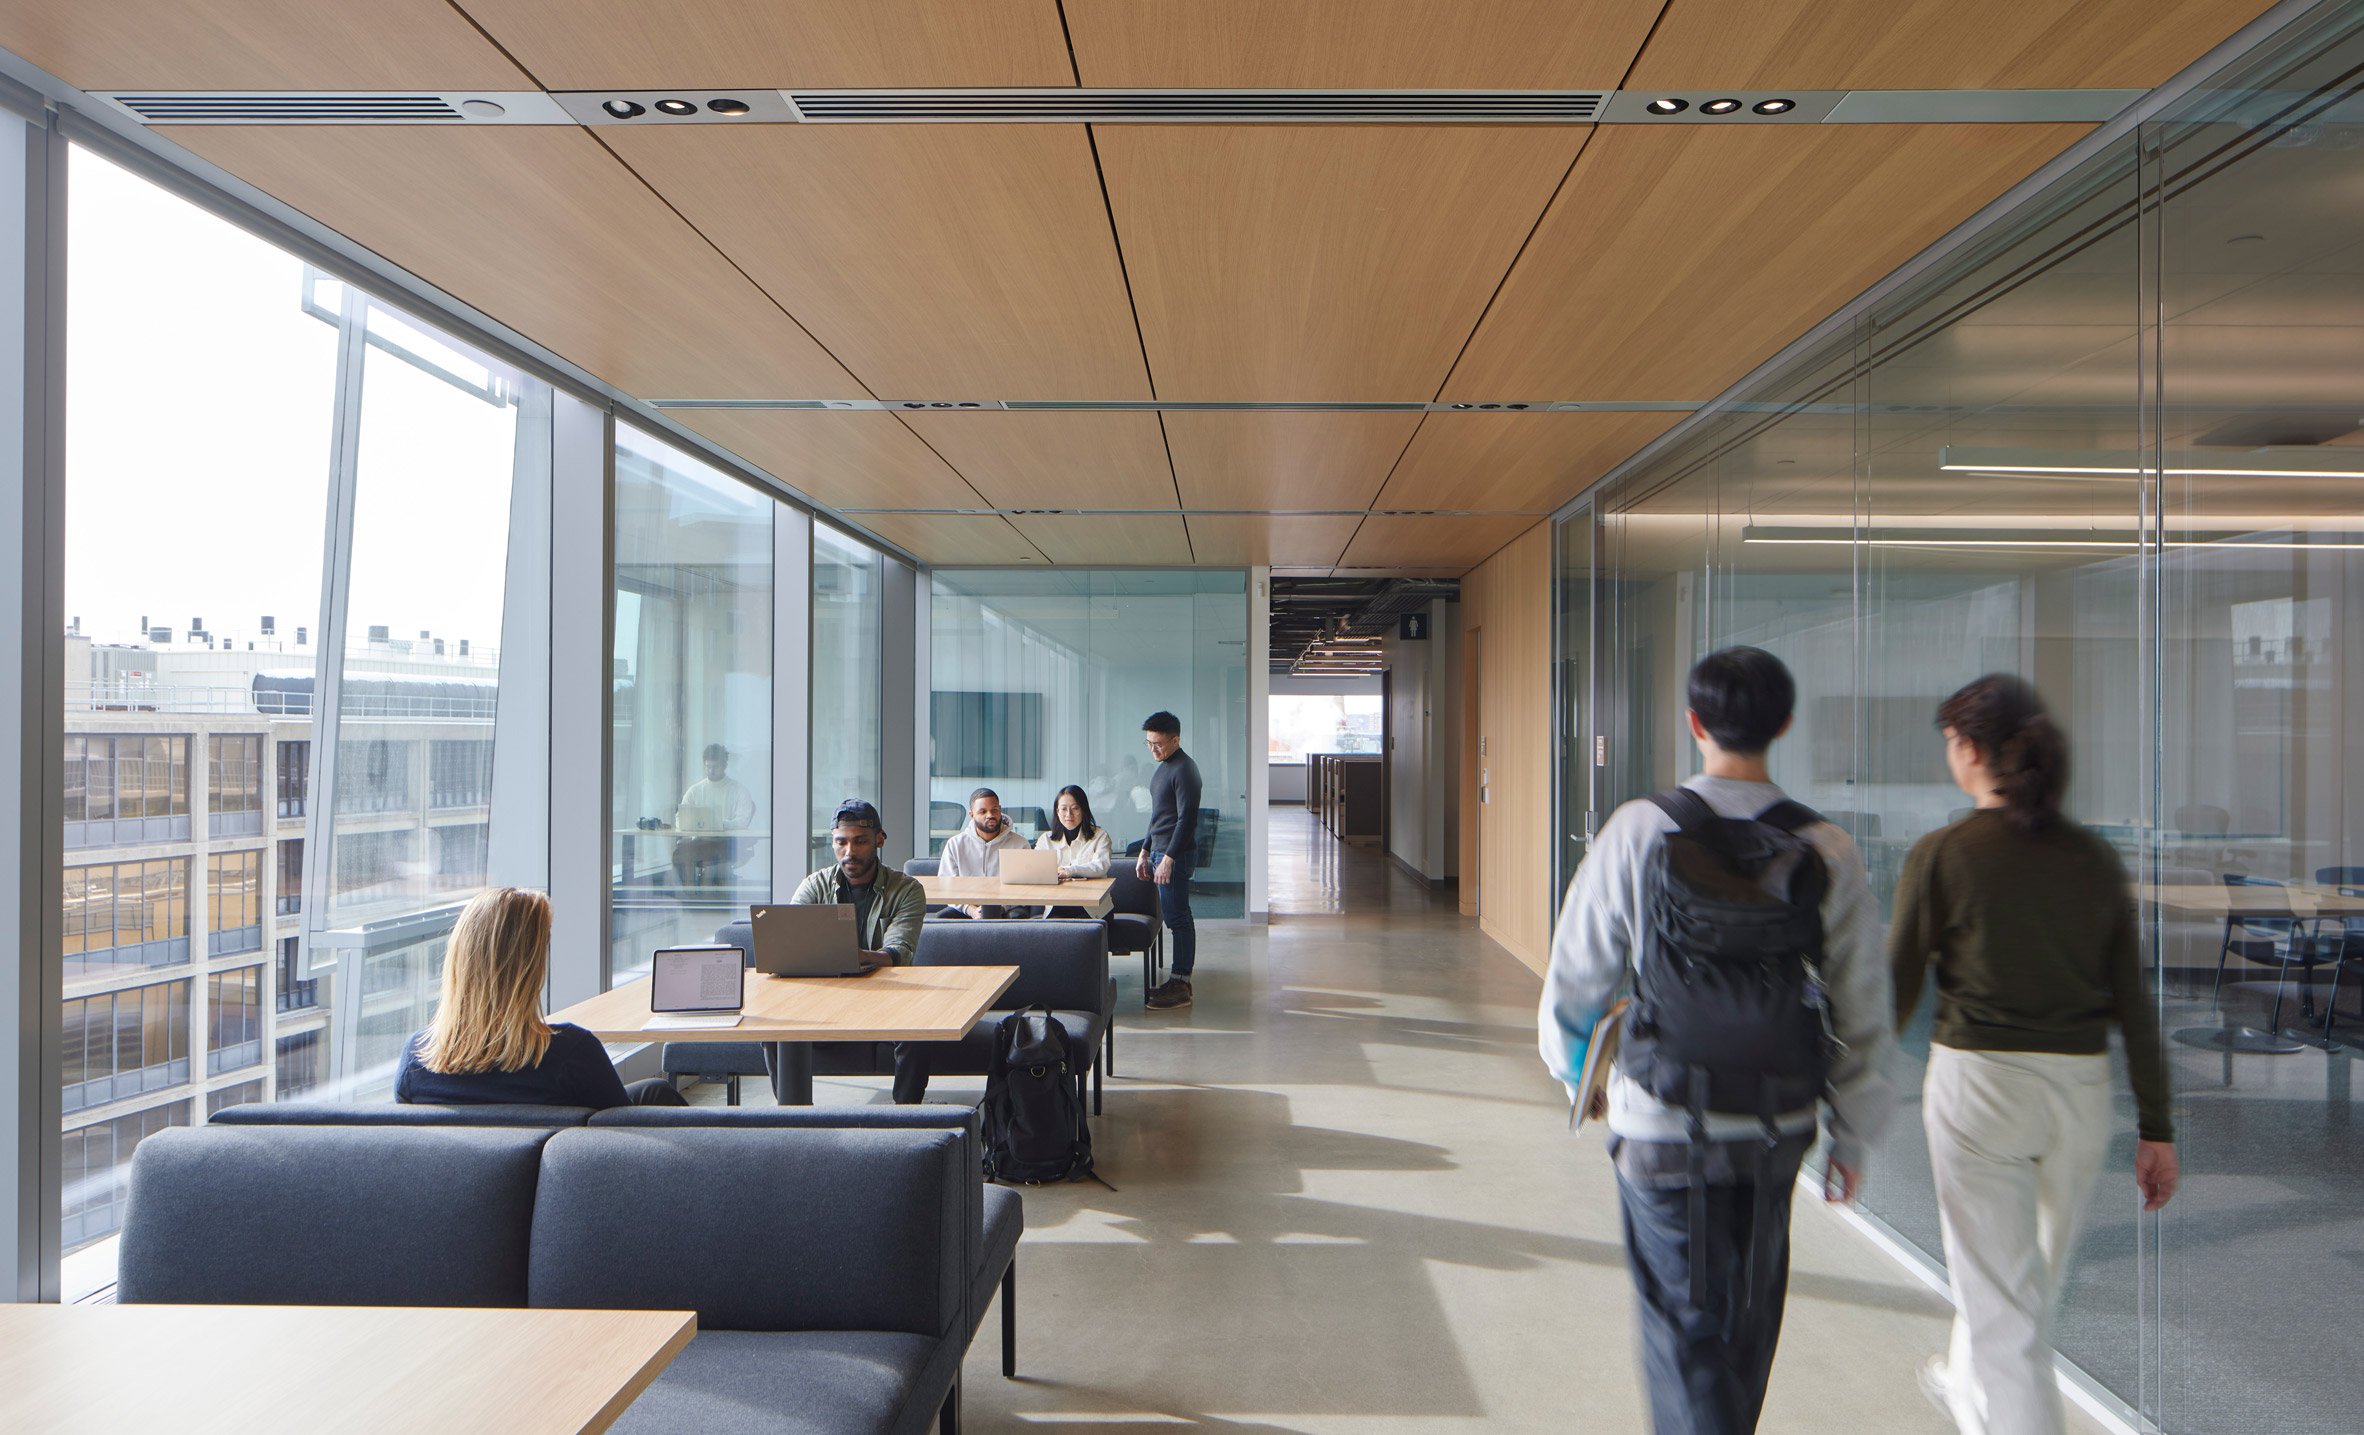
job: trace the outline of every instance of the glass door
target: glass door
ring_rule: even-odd
[[[1598,824],[1596,771],[1604,756],[1603,740],[1594,721],[1595,522],[1592,508],[1587,504],[1554,526],[1555,574],[1553,686],[1554,718],[1560,737],[1555,749],[1556,782],[1554,911]]]

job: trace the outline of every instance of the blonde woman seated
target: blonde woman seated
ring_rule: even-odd
[[[466,906],[449,939],[437,1012],[428,1027],[411,1038],[400,1061],[395,1087],[397,1102],[440,1105],[525,1104],[603,1108],[632,1104],[687,1105],[666,1079],[653,1078],[625,1086],[595,1035],[573,1024],[545,1022],[540,1009],[548,963],[552,914],[547,896],[538,891],[502,887],[481,893]]]
[[[1089,879],[1108,876],[1113,848],[1109,834],[1095,823],[1086,793],[1080,786],[1070,785],[1060,788],[1053,808],[1053,824],[1038,837],[1036,849],[1056,853],[1059,872],[1063,877]],[[1043,910],[1042,916],[1081,917],[1088,915],[1079,907],[1054,907]]]

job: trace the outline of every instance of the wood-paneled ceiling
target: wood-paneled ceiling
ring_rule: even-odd
[[[166,136],[636,397],[654,401],[835,399],[1205,403],[1694,402],[1708,399],[2086,132],[2083,125],[1388,126],[707,124],[694,126],[180,127]],[[2163,81],[2259,12],[2258,0],[1341,0],[695,0],[656,6],[641,0],[0,0],[0,45],[76,87],[181,90],[1091,87],[1422,89],[2136,88]],[[932,563],[1203,564],[1457,572],[1483,559],[1682,417],[1679,412],[859,411],[680,408],[674,418]]]

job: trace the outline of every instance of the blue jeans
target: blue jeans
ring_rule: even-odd
[[[1716,1143],[1702,1194],[1701,1228],[1692,1227],[1692,1187],[1684,1172],[1689,1148],[1683,1143],[1616,1143],[1615,1157],[1629,1267],[1636,1294],[1641,1353],[1656,1435],[1748,1435],[1756,1429],[1781,1328],[1789,1269],[1789,1224],[1792,1187],[1811,1137],[1785,1139],[1772,1153],[1765,1189],[1756,1186],[1756,1143]],[[1694,1290],[1693,1243],[1703,1244],[1705,1291]]]
[[[1190,907],[1189,880],[1194,864],[1189,857],[1175,857],[1170,882],[1158,887],[1161,918],[1169,935],[1171,976],[1176,979],[1188,980],[1195,966],[1195,921]],[[1152,851],[1148,855],[1153,875],[1158,862],[1166,855]]]

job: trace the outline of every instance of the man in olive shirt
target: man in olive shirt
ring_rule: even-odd
[[[796,905],[851,904],[856,912],[856,929],[866,961],[881,965],[909,965],[915,958],[926,913],[925,893],[919,880],[883,864],[878,854],[886,834],[875,806],[862,800],[842,804],[833,817],[832,844],[837,861],[806,876],[790,901]],[[923,1099],[929,1076],[927,1043],[897,1043],[895,1049],[894,1097],[898,1104],[916,1104]]]

